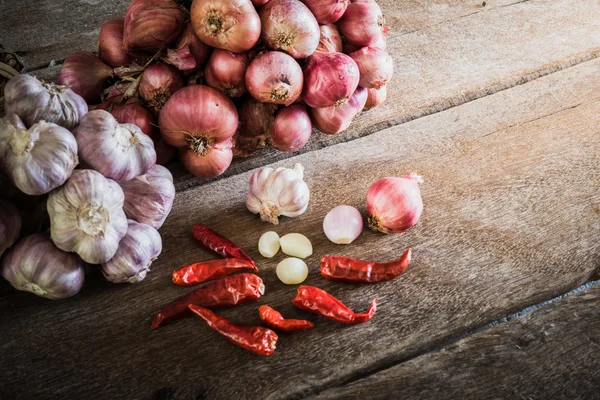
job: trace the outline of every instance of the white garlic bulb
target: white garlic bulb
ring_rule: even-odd
[[[102,265],[102,272],[106,279],[114,283],[136,283],[142,281],[148,272],[153,261],[158,257],[162,250],[162,241],[159,233],[152,227],[148,225],[129,220],[127,233],[119,244],[119,247],[114,257]]]
[[[58,248],[64,251],[77,253],[85,261],[92,264],[101,264],[111,259],[117,251],[120,242],[127,232],[128,223],[123,209],[124,195],[120,186],[115,182],[92,170],[80,170],[74,172],[65,185],[50,194],[47,204],[51,225],[51,238]]]
[[[71,254],[58,250],[47,235],[38,233],[23,238],[13,247],[7,251],[3,258],[0,266],[2,275],[17,290],[27,291],[49,299],[59,299],[69,297],[78,293],[84,284],[84,264],[75,254]]]
[[[172,175],[168,169],[163,166],[156,164],[148,173],[121,184],[123,190],[125,195],[124,210],[128,218],[130,218],[138,222],[146,224],[158,229],[162,226],[166,218],[171,211],[175,195],[175,189]]]
[[[35,123],[43,120],[50,123],[54,123],[70,130],[76,127],[80,120],[88,111],[88,106],[84,99],[65,86],[42,82],[30,75],[22,74],[13,78],[6,84],[4,92],[5,98],[5,109],[6,115],[14,114],[18,115],[27,127],[31,127]]]
[[[108,178],[121,182],[125,182],[148,172],[156,163],[156,153],[152,139],[137,126],[133,124],[119,124],[115,118],[108,112],[103,110],[93,110],[85,115],[80,122],[79,126],[73,132],[77,141],[80,159],[88,166],[99,172]]]
[[[39,195],[47,193],[61,185],[70,177],[73,170],[78,163],[77,150],[77,143],[70,131],[56,124],[41,121],[27,129],[16,113],[0,119],[0,162],[5,172],[19,189],[29,195]]]
[[[309,198],[309,190],[307,185],[303,180],[303,168],[301,164],[296,164],[293,169],[285,168],[280,168],[274,169],[269,167],[260,169],[253,173],[250,179],[250,191],[247,196],[246,201],[246,205],[248,210],[255,214],[260,214],[261,220],[277,224],[279,215],[290,217],[295,217],[304,213],[307,209]]]

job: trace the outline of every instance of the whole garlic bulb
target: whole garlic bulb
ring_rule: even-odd
[[[64,183],[71,175],[78,162],[76,141],[70,131],[56,124],[41,121],[27,129],[17,115],[13,114],[0,120],[0,162],[3,168],[16,186],[25,193],[31,195],[39,195],[47,193]]]
[[[123,210],[124,195],[122,190],[117,183],[106,178],[96,171],[88,170],[80,170],[73,173],[65,185],[50,194],[47,204],[51,225],[51,237],[58,248],[64,251],[77,253],[85,261],[92,264],[101,264],[111,259],[117,251],[120,242],[127,232],[127,219]]]
[[[20,235],[22,223],[19,210],[6,200],[0,199],[0,255],[1,257],[5,250],[14,244]]]
[[[116,254],[107,262],[102,265],[102,273],[108,281],[115,283],[136,283],[142,281],[150,269],[151,264],[159,255],[162,251],[162,241],[159,233],[152,227],[148,225],[129,220],[127,233],[120,243]]]
[[[157,229],[161,227],[172,208],[175,195],[175,189],[172,175],[168,169],[163,166],[156,164],[148,173],[121,184],[123,190],[125,195],[124,210],[127,217],[141,223],[149,225]]]
[[[70,254],[57,249],[47,234],[33,234],[20,240],[15,247],[8,250],[2,260],[1,267],[2,276],[7,280],[18,290],[27,291],[49,299],[59,299],[69,297],[78,293],[84,284],[84,269],[83,262],[74,254]]]
[[[301,164],[296,164],[293,169],[285,168],[280,168],[274,169],[269,167],[260,169],[253,173],[250,179],[250,191],[247,196],[246,203],[248,210],[255,214],[260,214],[261,219],[274,224],[278,224],[278,216],[283,215],[289,217],[294,217],[303,214],[307,209],[309,198],[309,190],[307,185],[303,180],[303,168]]]
[[[15,114],[19,116],[27,127],[42,120],[59,125],[70,130],[76,127],[80,120],[88,111],[88,106],[84,99],[65,86],[40,81],[31,75],[24,74],[13,78],[7,83],[4,90],[6,115]]]
[[[79,148],[79,154],[83,162],[107,177],[120,182],[124,182],[132,179],[149,171],[156,164],[156,153],[152,139],[142,132],[140,128],[132,124],[119,124],[115,118],[108,112],[103,110],[94,110],[85,115],[74,132]]]

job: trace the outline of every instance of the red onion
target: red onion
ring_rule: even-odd
[[[389,177],[378,180],[368,189],[367,198],[368,225],[372,230],[385,233],[394,233],[399,234],[403,233],[418,222],[423,210],[423,204],[418,184],[423,182],[422,178],[414,172],[402,178],[394,177]]]
[[[388,28],[384,26],[385,21],[380,8],[378,4],[374,2],[354,2],[349,4],[346,11],[337,24],[344,38],[350,43],[356,46],[363,47],[372,45],[381,40],[381,36],[387,32]]]
[[[275,117],[275,113],[277,110],[277,105],[268,103],[263,103],[251,97],[246,97],[240,108],[240,126],[239,135],[247,137],[255,137],[261,135],[270,135]]]
[[[353,120],[363,109],[367,99],[367,90],[359,86],[348,102],[340,106],[334,106],[323,108],[312,109],[311,113],[315,126],[324,133],[331,134],[336,134],[346,130]]]
[[[199,177],[214,177],[225,171],[232,161],[232,138],[238,127],[238,113],[232,101],[221,93],[211,87],[200,85],[192,85],[184,88],[175,93],[169,100],[160,114],[159,123],[162,136],[170,144],[180,149],[180,156],[188,171]]]
[[[364,110],[367,110],[378,107],[380,105],[385,101],[387,94],[387,86],[383,86],[378,89],[373,88],[367,89],[367,99]]]
[[[301,0],[310,10],[314,15],[319,24],[325,25],[326,24],[330,24],[335,22],[342,17],[349,3],[349,0]]]
[[[343,105],[347,101],[357,88],[360,76],[358,67],[352,58],[342,53],[329,53],[317,51],[309,58],[304,70],[304,83],[303,99],[307,105],[314,108],[318,108]]]
[[[191,9],[191,22],[196,33],[202,41],[210,46],[239,53],[248,51],[256,44],[260,36],[261,25],[259,16],[250,0],[194,0]]]
[[[172,66],[160,63],[150,65],[144,71],[139,86],[139,95],[153,112],[158,113],[171,96],[178,90],[184,86],[184,83],[180,71]]]
[[[103,24],[99,33],[98,46],[98,53],[101,60],[112,67],[127,66],[132,62],[132,58],[127,53],[123,47],[123,36],[124,18],[118,17],[116,18],[110,19]]]
[[[175,49],[167,49],[167,56],[166,61],[173,65],[182,71],[191,71],[199,68],[203,66],[207,60],[210,54],[211,48],[200,40],[194,31],[192,25],[188,22],[179,38],[175,43]]]
[[[378,48],[372,47],[363,47],[363,48],[348,55],[356,62],[360,72],[360,78],[359,85],[366,88],[380,88],[386,85],[391,78],[393,73],[393,59],[388,53]]]
[[[246,93],[245,79],[245,75],[249,62],[249,56],[245,53],[233,53],[225,50],[215,49],[212,54],[205,69],[205,77],[207,85],[212,87],[222,92],[229,97],[240,97]]]
[[[331,52],[343,52],[343,43],[342,38],[337,27],[333,23],[328,25],[320,25],[320,40],[316,51]]]
[[[292,152],[296,151],[305,145],[310,138],[312,131],[312,123],[304,105],[293,105],[282,109],[277,114],[274,121],[273,128],[271,132],[271,140],[273,144],[278,150],[286,152]]]
[[[183,8],[172,0],[133,0],[129,6],[126,13],[124,23],[123,46],[127,52],[131,53],[149,51],[157,51],[174,41],[178,38],[182,30],[186,17]]]
[[[292,57],[284,53],[275,51],[259,54],[250,64],[246,72],[245,80],[248,91],[254,98],[262,102],[269,103],[289,105],[295,102],[301,95],[304,80],[301,67]]]
[[[62,85],[68,86],[74,92],[78,94],[90,103],[98,102],[108,80],[113,74],[112,68],[101,61],[98,57],[91,53],[82,51],[73,53],[66,58],[58,75],[58,82]]]
[[[296,59],[305,58],[311,55],[316,49],[319,43],[320,33],[319,26],[316,19],[308,8],[303,3],[298,0],[270,0],[259,12],[262,28],[262,32],[261,37],[270,48],[287,52]]]

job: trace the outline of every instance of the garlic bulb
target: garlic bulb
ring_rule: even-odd
[[[290,217],[295,217],[304,213],[307,209],[309,198],[309,190],[307,185],[303,180],[303,168],[301,164],[296,164],[293,169],[283,168],[274,169],[269,167],[260,169],[253,174],[250,179],[250,191],[247,196],[246,203],[248,210],[255,214],[260,214],[261,220],[277,224],[279,215]]]
[[[124,195],[122,190],[117,183],[106,178],[96,171],[88,170],[80,170],[73,173],[65,185],[50,194],[47,204],[51,225],[51,237],[58,248],[68,252],[75,252],[85,261],[92,264],[101,264],[111,259],[117,251],[120,242],[127,232],[127,219],[123,210]]]
[[[150,266],[162,251],[162,241],[158,232],[152,227],[148,225],[129,220],[128,225],[127,233],[120,243],[116,254],[107,262],[102,265],[102,272],[106,279],[114,283],[136,283],[142,281],[150,269]]]
[[[23,74],[12,79],[6,84],[4,93],[5,97],[5,107],[6,115],[17,114],[28,128],[41,120],[59,125],[70,130],[76,127],[80,120],[88,111],[88,106],[84,99],[67,87],[40,81],[31,75]]]
[[[175,195],[175,189],[172,175],[168,169],[160,165],[156,165],[146,174],[135,178],[130,181],[120,184],[125,196],[124,209],[126,216],[138,222],[146,224],[158,229],[162,226],[172,207]]]
[[[5,250],[14,244],[20,235],[22,222],[19,212],[13,205],[6,200],[0,199],[0,255],[1,257]]]
[[[2,276],[10,282],[12,286],[18,290],[27,291],[49,299],[59,299],[69,297],[78,293],[84,284],[84,263],[74,254],[70,254],[57,249],[47,234],[33,234],[20,240],[16,246],[7,251],[2,260],[1,266]]]
[[[85,115],[74,132],[79,148],[79,154],[82,161],[108,178],[121,182],[130,180],[149,171],[156,164],[156,153],[152,139],[142,132],[140,128],[132,124],[119,124],[115,118],[108,112],[103,110],[94,110]]]
[[[0,120],[0,162],[3,168],[16,186],[25,193],[31,195],[39,195],[47,193],[61,185],[70,177],[73,170],[78,163],[77,150],[77,144],[71,132],[58,125],[41,121],[27,129],[17,115],[13,114]]]

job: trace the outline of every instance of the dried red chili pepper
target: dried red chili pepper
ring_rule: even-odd
[[[193,228],[193,235],[194,239],[204,246],[204,247],[225,258],[234,258],[248,260],[254,265],[256,264],[249,255],[240,247],[231,241],[204,225],[196,224]]]
[[[346,306],[340,301],[325,291],[321,289],[311,286],[301,286],[298,290],[296,297],[292,301],[295,306],[299,308],[328,318],[338,322],[349,324],[362,323],[370,320],[376,312],[377,304],[377,300],[375,298],[365,313],[355,313]]]
[[[235,344],[258,355],[269,356],[273,354],[275,349],[278,338],[277,334],[271,330],[266,328],[255,326],[247,326],[234,324],[222,317],[203,307],[190,304],[189,309],[197,315],[206,321],[209,326]]]
[[[295,332],[310,329],[314,327],[313,323],[307,320],[291,319],[284,319],[280,313],[268,305],[264,305],[259,308],[259,317],[266,325],[273,329],[287,333]]]
[[[373,283],[391,280],[402,274],[410,263],[411,259],[411,249],[407,248],[400,258],[394,261],[384,263],[380,262],[373,262],[338,256],[325,256],[321,258],[320,270],[322,276],[329,279],[351,283]]]
[[[239,272],[252,272],[257,273],[258,269],[254,264],[249,261],[235,258],[227,258],[223,259],[194,263],[177,270],[172,273],[172,282],[181,286],[188,286],[201,283],[219,278]]]
[[[257,300],[264,292],[264,285],[262,279],[256,275],[245,273],[230,276],[211,282],[183,296],[178,298],[164,307],[154,318],[152,322],[152,328],[157,328],[162,326],[189,313],[188,304],[200,305],[206,307],[218,307],[231,306]]]

